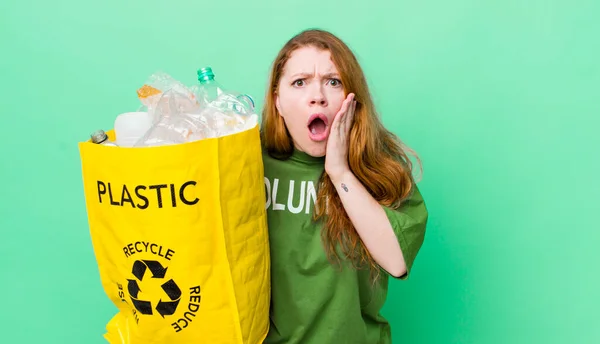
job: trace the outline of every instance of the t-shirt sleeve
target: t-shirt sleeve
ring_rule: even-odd
[[[428,217],[428,211],[421,193],[415,184],[412,195],[400,205],[397,209],[385,206],[383,207],[399,242],[406,265],[406,273],[398,278],[402,280],[407,279],[409,275],[416,257],[423,243]]]

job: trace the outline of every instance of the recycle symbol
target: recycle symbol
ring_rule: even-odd
[[[152,301],[138,299],[138,295],[141,290],[137,281],[142,282],[145,276],[147,281],[149,278],[145,271],[149,270],[152,275],[151,279],[164,279],[166,273],[167,267],[163,267],[158,261],[148,260],[136,260],[133,266],[132,273],[137,279],[128,279],[128,289],[129,295],[134,306],[140,314],[153,315]],[[154,309],[164,318],[167,315],[173,315],[177,308],[182,294],[180,289],[172,279],[170,279],[161,285],[162,288],[169,300],[164,301],[160,298]]]

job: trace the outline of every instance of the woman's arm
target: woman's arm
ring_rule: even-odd
[[[347,172],[339,175],[331,179],[339,195],[345,210],[366,248],[370,253],[375,261],[390,274],[395,277],[399,277],[405,274],[407,270],[402,251],[396,235],[384,209],[367,191],[360,181],[359,181],[349,169]]]
[[[405,278],[423,241],[425,228],[427,220],[427,211],[421,196],[417,188],[411,197],[399,211],[380,205],[370,194],[349,168],[348,161],[348,134],[352,125],[356,105],[353,94],[349,94],[335,118],[330,133],[327,144],[325,168],[339,195],[344,208],[366,248],[377,263],[391,275],[395,277]]]

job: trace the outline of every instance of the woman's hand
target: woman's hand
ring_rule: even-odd
[[[337,180],[350,171],[348,163],[348,141],[349,133],[353,123],[356,102],[354,99],[354,94],[350,93],[343,103],[339,111],[335,116],[327,142],[326,151],[325,170],[332,181]]]

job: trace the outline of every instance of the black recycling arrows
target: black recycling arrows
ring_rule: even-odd
[[[137,282],[144,283],[144,278],[148,269],[152,275],[150,280],[164,278],[166,274],[167,268],[162,266],[159,261],[147,260],[138,260],[133,263],[132,274],[138,279],[128,279],[128,290],[130,298],[134,306],[140,314],[152,315],[153,313],[151,301],[142,300],[138,299],[139,294],[142,290]],[[179,303],[182,292],[173,279],[170,279],[161,285],[162,289],[165,293],[169,300],[163,301],[164,298],[159,298],[155,310],[163,317],[174,314]]]
[[[172,301],[165,301],[159,300],[158,305],[157,303],[156,311],[164,318],[165,315],[170,315],[174,314],[179,302],[179,298],[181,297],[181,291],[175,282],[171,279],[162,285],[162,288],[171,300]]]
[[[163,268],[163,266],[158,261],[144,260],[143,262],[146,264],[152,273],[152,277],[155,278],[164,278],[166,273],[167,267]]]
[[[157,305],[156,310],[164,319],[165,315],[173,315],[176,310],[177,306],[178,306],[179,300],[175,301],[165,302],[161,300],[160,300]]]
[[[147,260],[138,260],[134,262],[133,269],[132,273],[141,281],[144,275],[147,268],[150,269],[153,278],[164,278],[166,273],[167,268],[162,266],[159,261]]]
[[[139,292],[141,291],[138,285],[136,280],[134,280],[128,279],[128,289],[130,296],[137,299],[138,295]]]
[[[169,281],[165,282],[162,286],[162,288],[172,301],[180,298],[181,296],[181,291],[175,282],[171,279]]]
[[[152,313],[152,307],[151,302],[147,301],[136,300],[132,298],[132,301],[136,309],[142,314],[151,315]]]

